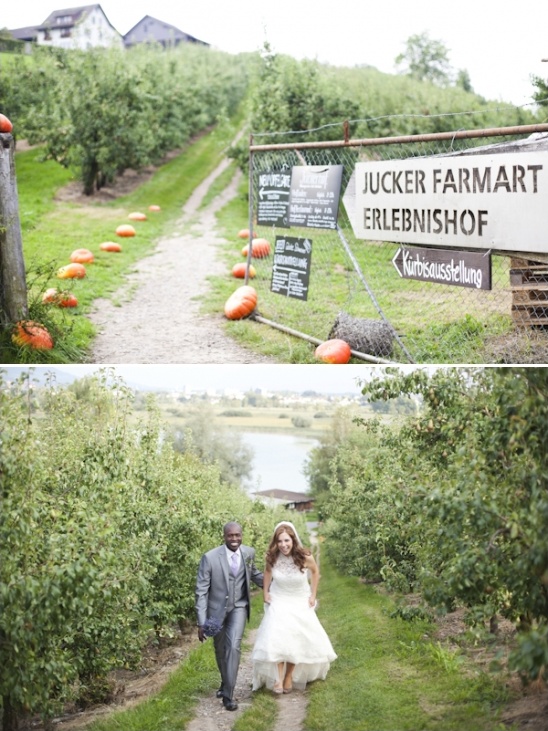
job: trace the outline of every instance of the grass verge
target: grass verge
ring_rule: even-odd
[[[326,563],[322,563],[319,617],[330,637],[338,655],[325,682],[320,681],[308,687],[309,702],[305,728],[309,731],[427,731],[492,731],[497,728],[507,728],[502,724],[497,726],[496,719],[507,698],[506,690],[496,677],[478,671],[459,654],[432,641],[433,626],[425,621],[408,622],[389,617],[394,605],[392,600],[354,578],[342,577]],[[275,700],[271,694],[260,691],[255,694],[252,707],[241,715],[233,731],[273,731],[276,715]]]
[[[116,712],[106,718],[94,722],[86,728],[90,731],[171,731],[184,728],[193,717],[195,707],[201,694],[212,692],[218,682],[218,673],[209,643],[204,643],[192,651],[181,667],[171,675],[159,693],[131,709]]]
[[[236,284],[230,273],[234,265],[245,260],[241,252],[247,241],[237,238],[237,232],[248,227],[248,178],[243,175],[237,194],[217,215],[220,235],[228,242],[221,247],[220,256],[225,263],[226,275],[209,277],[210,288],[202,303],[202,312],[207,313],[218,313],[230,295],[243,281]],[[272,358],[281,363],[291,364],[318,363],[314,356],[315,346],[306,341],[245,318],[245,320],[231,321],[226,323],[227,332],[237,341],[254,351]],[[270,272],[264,271],[260,275],[262,287],[268,286]],[[298,329],[302,329],[302,324],[295,320],[283,323]],[[250,285],[256,284],[256,280],[250,280]],[[258,310],[262,309],[260,301]]]

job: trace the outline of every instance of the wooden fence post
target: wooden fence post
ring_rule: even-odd
[[[25,268],[22,247],[22,239],[19,214],[19,209],[14,159],[14,140],[12,135],[8,133],[0,133],[0,325],[5,326],[28,316],[28,307]]]

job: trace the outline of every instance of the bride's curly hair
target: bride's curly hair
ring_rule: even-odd
[[[304,572],[305,563],[307,556],[311,555],[311,551],[302,546],[294,531],[291,526],[285,524],[279,526],[275,531],[267,550],[266,555],[266,563],[269,568],[273,567],[277,559],[281,553],[277,545],[279,537],[282,533],[287,533],[292,540],[292,547],[290,555],[300,570]]]

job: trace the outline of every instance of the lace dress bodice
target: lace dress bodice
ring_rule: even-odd
[[[310,589],[307,570],[301,571],[291,558],[280,554],[275,563],[272,570],[272,576],[273,580],[269,590],[273,601],[278,597],[295,601],[301,601],[310,595]]]

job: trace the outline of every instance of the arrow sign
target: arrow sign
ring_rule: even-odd
[[[271,226],[287,228],[289,226],[288,221],[288,214],[289,196],[291,184],[291,171],[287,170],[263,172],[259,176],[259,181],[257,215],[257,224]]]
[[[391,261],[400,277],[405,278],[477,289],[491,290],[491,255],[464,251],[433,249],[414,247],[400,247]]]
[[[266,199],[273,200],[277,200],[282,197],[289,197],[289,190],[281,190],[277,188],[274,189],[270,188],[266,189],[262,186],[259,191],[259,196],[260,200]]]

